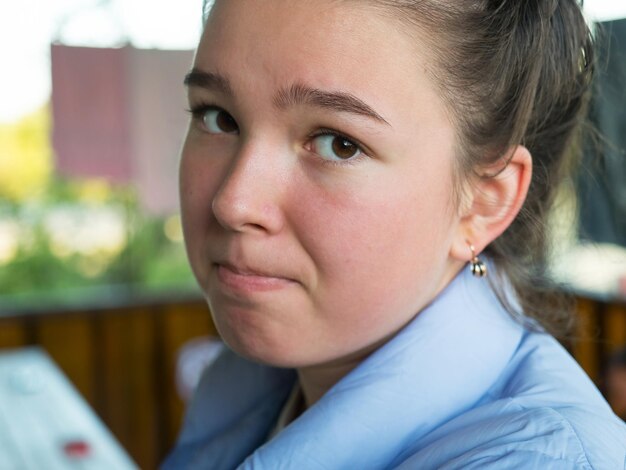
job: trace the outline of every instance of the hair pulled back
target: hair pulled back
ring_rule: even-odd
[[[481,169],[492,168],[500,160],[505,166],[510,149],[520,144],[529,150],[533,158],[533,174],[526,202],[511,226],[485,250],[501,273],[511,282],[525,316],[536,319],[548,332],[562,336],[573,323],[571,313],[564,308],[546,276],[548,242],[546,220],[554,201],[557,188],[569,169],[573,157],[574,137],[582,122],[593,70],[592,38],[581,11],[581,5],[574,0],[382,0],[375,3],[410,25],[433,52],[434,66],[430,72],[441,91],[457,129],[458,154],[456,176],[458,184],[470,178],[493,178],[493,172],[487,174]],[[509,311],[516,313],[507,303]]]

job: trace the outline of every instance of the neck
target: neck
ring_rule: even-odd
[[[336,383],[358,365],[361,361],[325,366],[315,366],[298,369],[298,376],[299,380],[305,400],[306,408],[310,407],[315,403]]]
[[[349,356],[323,364],[316,365],[299,368],[297,371],[300,384],[305,399],[306,409],[314,404],[334,385],[346,375],[355,368],[368,356],[391,338],[393,334],[368,347]]]

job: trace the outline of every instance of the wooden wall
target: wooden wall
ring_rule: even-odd
[[[192,338],[208,335],[216,335],[207,306],[201,299],[103,310],[27,314],[0,317],[0,348],[13,348],[29,345],[41,345],[63,370],[142,469],[155,469],[174,443],[180,425],[184,407],[176,392],[174,377],[177,354],[181,346]],[[582,299],[577,303],[582,324],[571,349],[577,359],[595,382],[602,388],[602,367],[608,355],[618,347],[626,345],[626,305],[610,304]]]

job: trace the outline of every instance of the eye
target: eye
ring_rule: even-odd
[[[233,117],[226,111],[220,108],[212,106],[203,106],[199,108],[191,110],[194,118],[199,120],[205,130],[213,134],[220,134],[224,133],[231,134],[235,134],[239,132],[239,128],[237,123]]]
[[[326,132],[313,137],[311,144],[311,150],[326,160],[335,161],[344,161],[353,159],[363,153],[358,144],[346,137],[333,132]]]
[[[207,130],[212,133],[237,133],[239,129],[237,124],[233,117],[230,114],[223,110],[218,108],[207,108],[202,116],[202,123]]]

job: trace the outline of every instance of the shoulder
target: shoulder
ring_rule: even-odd
[[[403,462],[399,468],[488,468],[615,469],[626,469],[626,425],[614,415],[596,388],[572,358],[554,339],[547,335],[531,333],[525,335],[514,354],[498,379],[479,401],[410,446],[396,462]]]
[[[623,424],[590,410],[544,407],[528,408],[514,399],[505,399],[476,408],[441,426],[406,453],[401,464],[397,468],[487,469],[492,468],[610,469],[626,469],[626,434]]]

